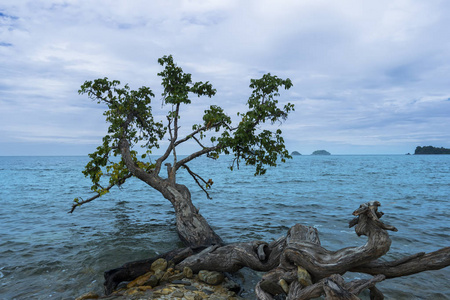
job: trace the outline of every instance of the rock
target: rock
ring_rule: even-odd
[[[193,278],[193,273],[192,269],[188,267],[184,267],[183,271],[184,277],[189,278]]]
[[[168,278],[174,274],[173,271],[173,269],[168,269],[163,275],[160,280],[161,283],[169,281],[169,279]]]
[[[224,279],[224,275],[222,273],[214,271],[209,271],[203,270],[199,272],[198,275],[199,280],[211,285],[217,285],[222,283]]]
[[[100,296],[97,294],[93,292],[90,292],[86,293],[76,298],[75,300],[81,300],[94,299],[98,299]]]
[[[312,280],[310,275],[307,270],[299,266],[298,267],[297,274],[299,283],[304,287],[311,285],[312,285]]]
[[[212,295],[214,292],[208,289],[203,289],[202,292],[207,295]]]
[[[150,286],[154,287],[158,285],[159,281],[159,280],[156,275],[152,275],[148,280],[148,281],[145,282],[144,285],[149,286]]]
[[[181,291],[178,290],[174,292],[170,295],[177,298],[181,298],[184,297],[184,293]]]
[[[136,286],[141,286],[147,283],[151,277],[152,276],[154,276],[154,274],[153,272],[149,272],[145,274],[140,276],[127,284],[127,288],[130,288]]]
[[[219,295],[213,294],[215,295],[212,295],[207,299],[212,300],[229,300],[230,298],[230,296],[226,295]]]
[[[129,289],[123,293],[125,294],[123,295],[132,296],[130,295],[135,295],[140,293],[140,290],[136,287]]]
[[[159,258],[153,262],[151,266],[151,270],[155,272],[156,273],[158,271],[165,271],[167,268],[168,264],[167,260],[163,259],[164,258]]]
[[[283,291],[287,294],[289,293],[289,286],[285,280],[284,279],[280,279],[279,281],[279,285],[282,287]]]
[[[226,279],[222,285],[222,287],[233,292],[237,294],[241,290],[241,286],[239,284],[232,280],[228,278],[229,279]]]
[[[157,290],[153,293],[155,294],[166,295],[168,295],[172,293],[172,289],[168,288],[162,288],[164,289]]]
[[[191,295],[185,295],[186,300],[201,300],[203,299],[202,296],[201,296],[198,294],[195,294]]]
[[[160,279],[164,276],[165,272],[164,270],[157,270],[155,273],[156,278],[159,280],[162,280]]]
[[[183,279],[185,277],[183,273],[178,273],[180,274],[176,274],[169,276],[167,281],[169,282],[173,282],[174,281]]]
[[[170,284],[181,285],[188,286],[192,285],[192,283],[188,281],[180,280],[174,280],[170,282],[172,283]]]

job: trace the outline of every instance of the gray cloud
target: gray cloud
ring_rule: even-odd
[[[22,1],[0,5],[0,156],[34,149],[31,154],[41,153],[86,154],[99,143],[106,127],[102,114],[102,107],[76,93],[83,81],[103,77],[120,80],[134,88],[147,84],[156,92],[155,113],[162,118],[167,108],[161,108],[157,58],[172,53],[179,65],[192,74],[194,80],[210,80],[219,91],[213,102],[222,106],[233,116],[242,109],[249,94],[249,81],[267,72],[292,79],[295,87],[282,95],[281,100],[296,103],[296,110],[282,127],[289,148],[307,154],[320,148],[335,153],[411,153],[417,145],[431,144],[450,148],[450,135],[447,128],[450,123],[450,88],[448,76],[450,70],[449,3],[442,1],[287,1],[115,1],[113,6],[110,1]],[[186,125],[198,122],[199,115],[211,101],[207,99],[195,99],[195,104],[185,109],[183,119]]]

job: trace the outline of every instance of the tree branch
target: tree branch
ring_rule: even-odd
[[[169,156],[174,146],[173,142],[174,142],[172,138],[170,139],[170,143],[164,154],[159,158],[156,160],[155,165],[155,175],[159,175],[160,169],[161,171],[162,164]],[[168,122],[168,127],[170,136],[171,134],[171,128],[170,130],[171,124],[171,119],[168,117],[167,116]]]
[[[125,138],[121,138],[119,142],[119,148],[121,152],[122,158],[127,168],[130,172],[132,174],[152,187],[158,191],[160,191],[164,196],[164,191],[162,186],[163,180],[155,173],[150,174],[141,168],[136,165],[134,161],[130,152],[130,146],[128,140]]]
[[[386,278],[392,278],[410,275],[429,270],[435,270],[443,268],[450,265],[450,247],[446,247],[436,251],[424,254],[423,252],[419,253],[397,260],[384,262],[376,260],[366,264],[354,267],[349,271],[354,272],[359,272],[373,275],[382,274],[386,276]]]
[[[174,165],[174,169],[177,170],[188,162],[200,156],[219,149],[223,147],[222,146],[216,145],[216,146],[204,148],[202,150],[198,151],[179,161]]]
[[[73,213],[74,210],[78,207],[82,205],[90,202],[102,196],[102,194],[98,193],[97,194],[90,198],[74,204],[73,205],[71,209],[68,213]],[[122,184],[126,181],[125,180],[133,176],[131,173],[127,175],[120,180],[120,184]],[[102,189],[108,191],[113,187],[117,184],[111,184],[107,187]]]
[[[224,122],[217,122],[209,126],[206,126],[206,125],[199,128],[194,131],[182,139],[181,139],[175,143],[175,147],[182,143],[183,143],[190,139],[195,135],[202,131],[209,130],[217,127],[221,125],[225,125],[228,129],[229,131],[233,131],[237,129],[237,127],[233,128],[232,128],[229,126]]]
[[[207,186],[210,184],[208,180],[208,182],[206,181],[199,175],[190,170],[190,168],[186,165],[181,166],[186,169],[188,172],[193,178],[197,184],[206,194],[207,198],[211,200],[212,198],[209,194],[208,192],[201,184],[198,180],[199,179]]]

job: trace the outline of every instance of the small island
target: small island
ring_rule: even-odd
[[[302,154],[297,151],[293,151],[291,154],[291,156],[298,156]]]
[[[415,150],[415,155],[434,154],[450,154],[450,149],[441,147],[440,148],[431,146],[427,146],[421,147],[422,146],[417,146]]]
[[[324,150],[317,150],[313,152],[312,155],[331,155],[328,151]]]

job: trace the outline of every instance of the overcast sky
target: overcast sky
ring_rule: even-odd
[[[389,0],[363,1],[277,0],[205,1],[61,0],[4,0],[0,5],[0,155],[85,155],[93,151],[106,133],[107,125],[102,114],[104,108],[77,92],[83,81],[106,77],[119,80],[136,89],[143,85],[150,86],[156,94],[154,112],[160,120],[169,107],[161,107],[158,58],[170,53],[185,72],[193,73],[193,81],[209,80],[219,92],[213,99],[194,99],[195,104],[182,110],[184,124],[198,123],[202,112],[210,104],[220,105],[232,116],[244,108],[251,91],[248,87],[251,78],[258,78],[268,72],[293,81],[293,88],[282,93],[281,101],[295,103],[296,109],[281,127],[289,150],[309,154],[315,150],[324,149],[334,154],[403,154],[414,151],[417,145],[450,146],[450,0],[404,1]]]

